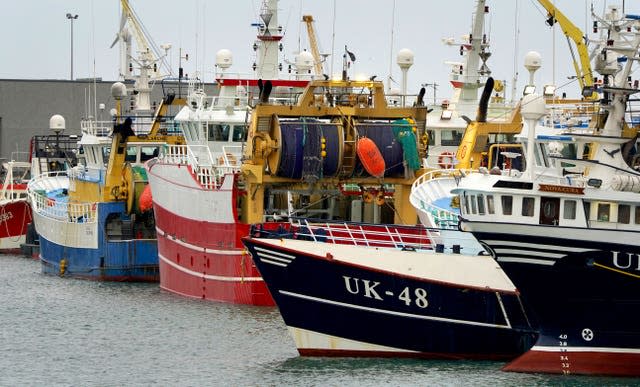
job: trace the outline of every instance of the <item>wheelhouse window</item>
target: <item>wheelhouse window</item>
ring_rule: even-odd
[[[130,162],[136,162],[137,158],[137,146],[128,146],[126,150],[125,159],[125,161]]]
[[[549,167],[549,162],[547,156],[546,148],[544,143],[540,143],[538,151],[534,152],[535,159],[536,165],[540,165],[545,167]]]
[[[151,159],[158,156],[159,152],[159,147],[160,146],[157,145],[153,146],[142,146],[140,149],[140,161],[143,162]]]
[[[442,130],[441,133],[441,145],[444,146],[457,146],[460,142],[462,138],[462,133],[458,131],[454,130]]]
[[[619,205],[618,208],[618,223],[627,224],[629,224],[630,220],[630,205]]]
[[[501,196],[501,200],[502,208],[503,215],[512,215],[513,196],[512,198],[512,196],[504,195],[506,196]]]
[[[111,146],[104,146],[102,149],[103,162],[105,165],[108,161],[110,156],[111,150]]]
[[[235,125],[233,131],[233,136],[232,141],[237,142],[242,142],[246,141],[248,132],[246,126],[244,125]]]
[[[640,224],[640,206],[636,206],[635,208],[634,221],[635,224]]]
[[[535,199],[531,197],[523,197],[522,204],[522,215],[524,216],[528,216],[530,217],[534,215],[534,209]]]
[[[576,219],[576,211],[577,205],[576,201],[572,200],[566,200],[564,201],[564,205],[563,218],[566,219],[571,220]]]
[[[208,124],[208,141],[228,141],[230,129],[230,125],[226,124]]]
[[[465,195],[460,195],[461,207],[461,209],[464,209],[464,213],[466,214],[470,214],[468,201]]]
[[[597,216],[597,220],[599,221],[603,221],[608,222],[610,218],[610,214],[611,206],[609,203],[598,203]]]
[[[495,212],[495,208],[494,199],[493,195],[487,195],[487,210],[489,214],[494,214]]]
[[[476,198],[475,195],[471,195],[470,198],[471,205],[471,209],[473,214],[477,214]]]
[[[485,208],[484,199],[484,195],[480,194],[477,196],[478,214],[483,215],[485,214]]]

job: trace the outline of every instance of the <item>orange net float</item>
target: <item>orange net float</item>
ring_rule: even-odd
[[[150,185],[147,184],[139,198],[139,208],[141,212],[145,212],[151,209],[153,203],[152,194],[151,190]]]
[[[443,169],[452,169],[454,164],[454,154],[451,152],[445,151],[440,154],[438,158],[438,165]]]
[[[358,139],[356,152],[365,170],[371,175],[379,178],[383,177],[386,168],[385,161],[380,151],[374,142],[374,141],[366,137]]]

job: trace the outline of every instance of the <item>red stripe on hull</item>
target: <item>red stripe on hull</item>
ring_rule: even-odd
[[[275,306],[274,301],[251,258],[241,243],[240,238],[248,235],[248,226],[244,224],[225,224],[190,220],[171,213],[156,205],[154,207],[156,222],[161,232],[158,233],[158,243],[160,279],[161,288],[184,296],[222,302],[267,306]]]
[[[502,371],[517,372],[563,374],[601,375],[606,376],[631,376],[636,377],[640,376],[640,354],[636,353],[592,352],[583,351],[561,352],[541,351],[532,349],[517,358],[503,367]]]

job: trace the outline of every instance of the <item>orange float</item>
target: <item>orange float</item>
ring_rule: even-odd
[[[358,139],[356,152],[365,170],[372,176],[382,178],[386,168],[385,162],[380,151],[372,139],[365,137]]]
[[[151,186],[147,184],[139,198],[139,207],[142,212],[148,211],[148,210],[152,208],[152,195],[150,187]]]

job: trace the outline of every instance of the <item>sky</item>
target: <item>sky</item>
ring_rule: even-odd
[[[408,72],[408,93],[417,93],[422,84],[437,84],[434,97],[434,87],[427,87],[426,102],[447,98],[453,93],[449,81],[450,67],[446,61],[460,61],[459,46],[446,46],[442,38],[454,38],[458,41],[470,32],[475,0],[279,0],[279,23],[285,30],[283,57],[292,61],[296,52],[309,48],[305,27],[301,21],[302,15],[309,14],[313,16],[321,53],[330,54],[324,67],[341,72],[344,45],[357,57],[351,68],[351,76],[362,74],[386,81],[391,73],[394,88],[400,88],[401,72],[395,61],[398,51],[406,47],[414,52],[415,62]],[[0,53],[0,79],[69,79],[71,68],[71,21],[64,16],[68,13],[79,15],[73,22],[73,70],[75,78],[99,77],[106,81],[118,80],[118,47],[109,48],[118,32],[121,6],[119,0],[22,0],[3,2],[3,19],[0,28],[4,48]],[[234,72],[248,72],[255,59],[252,47],[257,32],[251,23],[257,22],[261,0],[179,0],[130,0],[130,4],[157,45],[170,43],[169,62],[176,73],[180,56],[188,53],[189,59],[181,64],[187,74],[199,71],[206,82],[214,81],[215,52],[224,48],[233,51]],[[579,95],[577,83],[568,79],[574,73],[567,41],[559,27],[552,29],[545,24],[546,12],[535,0],[487,0],[490,12],[485,25],[485,32],[490,39],[492,56],[487,62],[494,78],[506,81],[507,90],[511,90],[517,70],[516,91],[520,94],[529,77],[523,66],[523,58],[528,51],[539,51],[542,57],[542,67],[534,77],[538,85],[553,83],[570,97]],[[556,7],[591,37],[591,3],[599,14],[608,5],[622,5],[623,0],[555,0]],[[626,13],[640,14],[640,1],[625,0]]]

